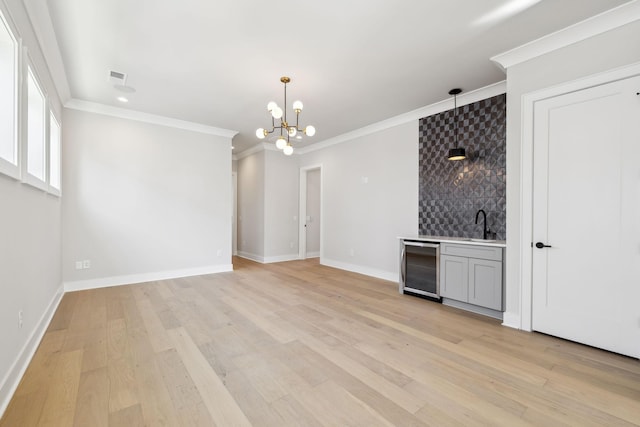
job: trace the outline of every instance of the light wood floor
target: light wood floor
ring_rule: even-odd
[[[270,426],[439,426],[460,425],[613,426],[640,425],[640,361],[539,334],[526,333],[500,326],[499,322],[398,293],[396,284],[318,265],[314,260],[262,265],[235,258],[235,272],[71,293],[65,295],[37,352],[5,414],[0,426]]]

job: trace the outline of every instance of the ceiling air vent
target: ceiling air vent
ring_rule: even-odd
[[[111,70],[109,73],[109,81],[114,85],[125,85],[126,83],[127,75],[124,73],[119,72]]]

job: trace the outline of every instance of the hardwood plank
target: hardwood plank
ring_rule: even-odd
[[[108,383],[108,374],[106,368],[100,368],[95,370],[83,372],[80,377],[77,402],[75,407],[74,426],[108,427],[109,417],[109,390],[103,386]]]
[[[233,398],[228,392],[221,381],[183,327],[167,331],[170,337],[194,383],[200,392],[212,418],[217,425],[252,426]]]
[[[69,352],[60,354],[56,369],[51,381],[47,396],[38,425],[49,426],[71,426],[73,423],[77,401],[77,396],[81,372],[83,350],[76,350]]]
[[[109,427],[120,427],[124,426],[131,427],[143,427],[146,425],[143,417],[141,405],[137,404],[137,405],[127,407],[117,411],[109,414],[108,422]]]

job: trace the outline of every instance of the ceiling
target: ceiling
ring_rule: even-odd
[[[317,134],[295,145],[300,148],[445,99],[450,88],[460,87],[466,92],[506,79],[504,73],[488,58],[627,2],[623,0],[334,0],[312,1],[288,0],[83,0],[46,0],[73,98],[239,131],[233,142],[237,154],[259,143],[254,130],[271,125],[265,104],[272,99],[282,105],[283,90],[280,76],[289,76],[288,94],[289,106],[296,98],[304,102],[301,125],[314,124]],[[115,99],[121,93],[107,80],[110,69],[128,74],[127,85],[136,88],[125,105]]]

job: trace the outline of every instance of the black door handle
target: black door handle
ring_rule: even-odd
[[[542,249],[543,248],[549,248],[552,246],[550,245],[546,245],[541,242],[538,242],[535,244],[536,248]]]

